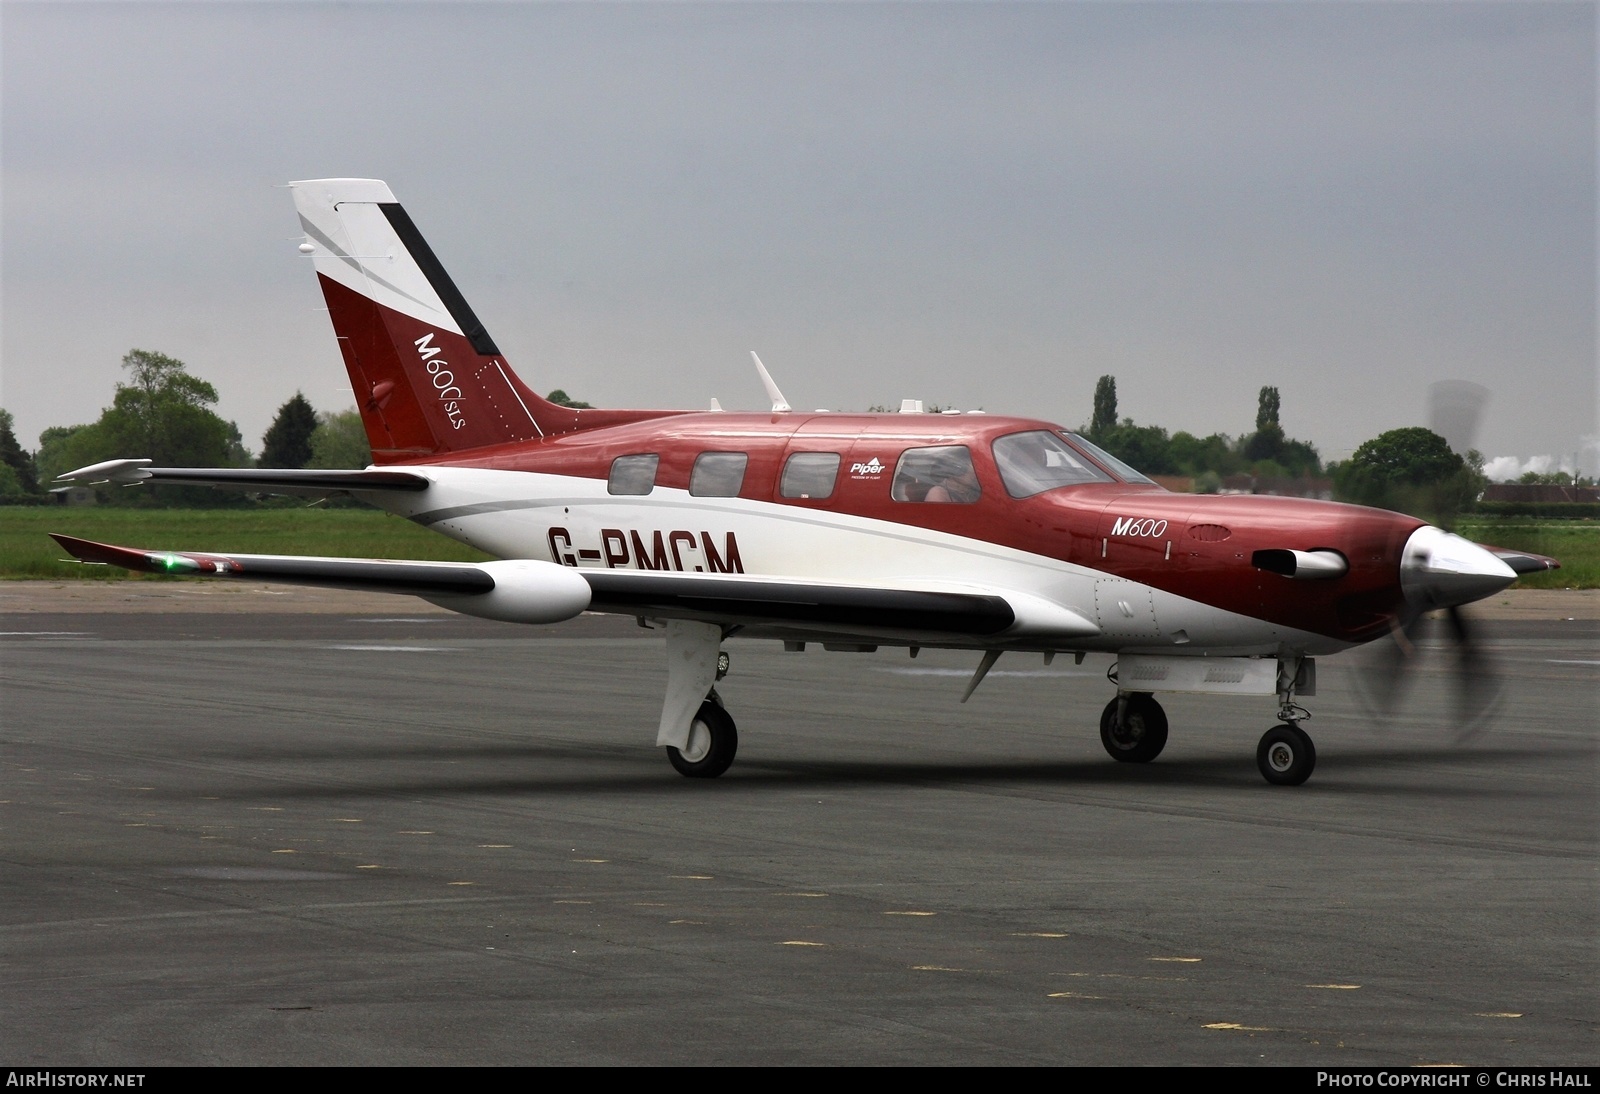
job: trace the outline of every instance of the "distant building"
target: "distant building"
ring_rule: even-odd
[[[50,489],[49,493],[54,504],[73,506],[95,505],[99,501],[93,488],[81,486],[67,486]]]

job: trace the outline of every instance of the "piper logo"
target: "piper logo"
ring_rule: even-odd
[[[888,468],[877,457],[873,457],[869,462],[858,462],[851,465],[850,471],[852,478],[875,478],[882,474]]]
[[[1114,522],[1110,534],[1114,536],[1126,536],[1142,538],[1157,538],[1163,535],[1168,527],[1168,521],[1149,518],[1121,517]]]

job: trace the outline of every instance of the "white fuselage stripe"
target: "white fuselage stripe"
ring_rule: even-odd
[[[1201,656],[1274,655],[1281,649],[1324,654],[1347,648],[1349,643],[1246,616],[1063,560],[944,532],[873,518],[740,498],[697,498],[680,489],[658,487],[646,496],[609,495],[605,479],[472,468],[415,468],[434,482],[423,494],[366,495],[374,503],[501,558],[533,558],[591,569],[650,569],[664,557],[667,570],[713,573],[729,563],[730,548],[737,553],[739,572],[762,577],[888,587],[1022,593],[1060,605],[1102,627],[1102,636],[1063,645],[1067,648],[1185,653],[1190,646]]]

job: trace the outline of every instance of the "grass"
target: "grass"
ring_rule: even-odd
[[[1600,588],[1600,522],[1588,520],[1539,520],[1522,517],[1480,518],[1466,516],[1457,521],[1455,532],[1475,541],[1512,549],[1532,552],[1556,558],[1563,565],[1560,570],[1524,576],[1515,588]]]
[[[118,568],[60,561],[66,554],[46,533],[56,532],[130,547],[270,554],[296,554],[479,562],[489,556],[402,519],[369,509],[150,510],[103,507],[0,507],[0,579],[118,579],[140,577]]]
[[[0,507],[0,579],[119,579],[133,576],[119,569],[60,561],[64,553],[45,533],[56,532],[122,545],[154,549],[180,549],[459,561],[479,561],[488,556],[407,521],[368,509],[281,508],[242,510],[145,510],[109,508]],[[1457,532],[1476,541],[1556,557],[1562,564],[1562,570],[1522,577],[1519,588],[1600,588],[1600,522],[1467,517],[1458,522]]]

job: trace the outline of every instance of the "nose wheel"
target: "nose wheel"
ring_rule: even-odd
[[[1262,736],[1257,751],[1257,762],[1262,775],[1270,784],[1291,786],[1303,784],[1310,776],[1316,764],[1315,748],[1309,735],[1296,725],[1285,723],[1273,727]]]

